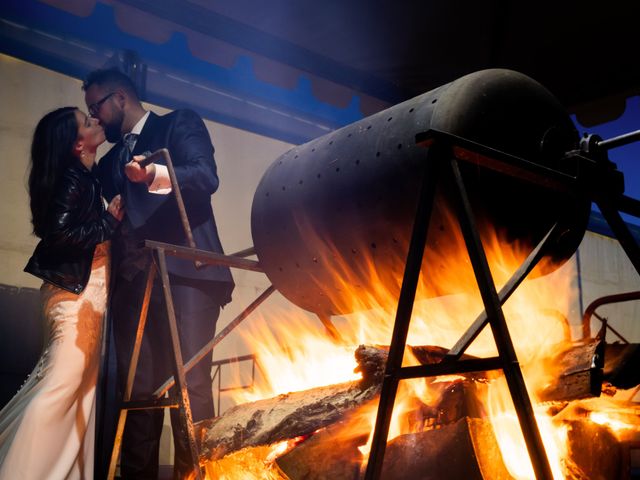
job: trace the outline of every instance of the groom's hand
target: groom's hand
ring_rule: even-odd
[[[153,181],[155,177],[155,164],[152,163],[143,168],[139,163],[147,157],[144,155],[135,155],[130,162],[125,165],[125,174],[129,180],[135,183],[144,183],[149,186]]]

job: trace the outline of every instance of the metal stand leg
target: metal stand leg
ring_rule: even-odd
[[[559,228],[557,222],[549,231],[500,291],[498,295],[500,304],[503,305],[545,254],[546,246],[555,239],[555,235],[559,233]],[[445,356],[444,361],[449,361],[458,360],[464,352],[486,325],[489,320],[485,309],[478,317],[465,333]]]
[[[171,291],[166,263],[165,253],[163,249],[156,249],[158,263],[167,312],[173,357],[174,375],[178,389],[178,403],[171,399],[154,398],[148,401],[139,401],[131,400],[132,391],[144,332],[152,289],[157,267],[152,263],[149,268],[137,331],[127,377],[127,381],[119,414],[116,435],[112,451],[109,468],[108,477],[111,480],[115,477],[115,472],[128,410],[135,409],[168,408],[178,408],[183,429],[187,432],[189,446],[196,480],[202,480],[202,475],[199,463],[199,453],[194,430],[185,372]]]
[[[142,337],[146,323],[147,316],[150,298],[156,271],[154,264],[152,263],[149,268],[147,276],[146,285],[135,339],[127,377],[127,381],[118,418],[116,434],[109,464],[108,479],[111,480],[115,477],[115,472],[122,442],[122,438],[128,410],[125,405],[131,400],[131,396],[141,345]]]
[[[607,200],[601,200],[596,203],[601,210],[605,219],[611,228],[623,249],[639,274],[640,274],[640,248],[622,218],[618,210],[613,206],[611,201]]]
[[[165,255],[164,251],[160,249],[157,252],[159,266],[166,305],[169,324],[173,355],[175,376],[178,389],[179,410],[181,422],[183,427],[187,433],[188,441],[195,473],[195,479],[200,480],[202,478],[199,461],[199,451],[196,441],[189,398],[187,388],[186,378],[174,308],[170,287]]]
[[[425,172],[403,280],[385,374],[383,381],[371,450],[365,476],[365,480],[377,480],[381,475],[388,432],[399,380],[404,379],[490,369],[503,369],[506,378],[537,479],[549,480],[553,478],[522,375],[501,306],[544,255],[546,246],[553,240],[558,232],[555,224],[498,294],[490,272],[457,161],[451,154],[451,148],[440,147],[437,143],[431,146],[426,166],[433,164],[433,171]],[[440,364],[401,368],[415,294],[427,237],[428,226],[438,178],[439,163],[444,159],[451,159],[449,173],[457,190],[458,219],[462,231],[486,312],[479,316],[473,324],[451,350],[445,359]],[[488,322],[490,324],[500,357],[463,361],[459,360],[460,356]]]
[[[468,197],[456,158],[451,159],[451,169],[454,181],[458,189],[458,217],[478,285],[500,357],[502,361],[502,366],[525,440],[537,480],[552,480],[553,476],[551,470],[537,425],[524,380],[510,336],[495,286],[476,226]]]
[[[223,339],[245,319],[265,300],[276,290],[273,286],[269,286],[266,290],[233,320],[218,334],[192,357],[184,366],[185,373],[190,371],[192,367],[196,365],[202,358],[213,350],[218,343]],[[173,376],[167,380],[153,394],[154,398],[160,398],[175,384],[175,380]]]
[[[383,379],[375,427],[370,454],[365,475],[365,480],[372,480],[380,478],[385,454],[387,438],[393,409],[399,381],[399,372],[401,368],[417,285],[433,206],[440,167],[438,159],[442,153],[438,145],[434,145],[427,154],[426,163],[411,240],[398,305],[388,358]]]

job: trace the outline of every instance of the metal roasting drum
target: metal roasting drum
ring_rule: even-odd
[[[432,129],[443,131],[562,172],[569,172],[570,168],[563,159],[565,152],[578,148],[579,136],[565,109],[542,85],[522,74],[508,70],[492,69],[473,73],[288,151],[271,164],[259,183],[253,199],[251,225],[254,246],[261,265],[273,285],[288,299],[302,308],[321,315],[346,314],[357,308],[372,306],[386,293],[398,294],[415,214],[422,172],[426,164],[428,147],[416,145],[416,135]],[[488,227],[494,227],[509,240],[533,247],[559,218],[565,232],[552,247],[554,260],[563,261],[572,255],[584,235],[591,205],[577,192],[553,191],[532,183],[466,162],[460,165],[483,239]],[[430,285],[430,273],[446,267],[441,253],[456,242],[455,221],[451,223],[451,194],[446,182],[439,182],[421,273],[431,296],[447,294],[435,281]]]

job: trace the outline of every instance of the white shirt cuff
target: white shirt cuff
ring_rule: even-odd
[[[168,195],[172,190],[170,179],[167,167],[164,165],[155,164],[155,175],[153,180],[147,189],[151,193]]]

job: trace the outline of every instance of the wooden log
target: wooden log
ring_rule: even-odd
[[[362,380],[286,394],[274,398],[238,405],[214,420],[205,432],[201,451],[204,459],[217,459],[233,451],[252,446],[267,445],[292,438],[310,435],[314,432],[342,420],[350,413],[378,397],[389,348],[376,346],[359,346],[355,353],[358,364],[357,370],[363,372]],[[488,376],[484,371],[459,375],[457,380],[439,382],[436,377],[430,378],[431,388],[441,388],[439,399],[428,406],[416,399],[416,408],[408,414],[406,421],[417,426],[413,430],[452,423],[463,417],[483,417],[482,409],[475,400],[477,388],[483,388]],[[599,394],[602,365],[602,346],[598,341],[571,347],[549,361],[562,365],[563,371],[558,383],[544,392],[544,400],[555,400],[579,398]],[[426,363],[441,360],[447,350],[436,346],[411,347],[419,361]]]
[[[586,479],[617,479],[624,478],[622,459],[623,454],[621,445],[609,428],[595,423],[585,419],[568,421],[568,450],[571,461],[566,465],[571,475],[567,478]]]
[[[511,479],[490,424],[487,420],[465,417],[451,424],[417,433],[403,435],[391,440],[387,447],[382,475],[385,480],[405,479],[428,480],[447,478],[462,478],[466,480]],[[278,466],[289,480],[355,480],[363,478],[363,457],[357,447],[365,441],[364,437],[349,436],[350,432],[362,429],[354,428],[348,421],[335,424],[314,435],[277,460]],[[569,420],[564,412],[555,421],[568,426],[568,458],[563,462],[564,478],[575,480],[623,478],[623,463],[624,447],[607,427],[593,423],[583,416],[574,413]]]
[[[377,396],[379,392],[379,384],[364,390],[360,388],[359,381],[346,383],[286,394],[273,398],[236,406],[225,413],[214,422],[205,433],[202,453],[205,458],[212,459],[220,458],[230,452],[247,446],[267,445],[295,437],[309,435],[319,429],[338,421],[348,412]]]
[[[553,383],[542,391],[537,393],[539,398],[544,401],[564,401],[599,396],[602,388],[605,353],[605,346],[603,340],[591,339],[587,341],[576,342],[557,352],[552,356],[544,361],[545,367],[559,370],[559,375],[555,378]],[[437,346],[415,346],[410,348],[414,355],[422,364],[437,363],[443,359],[448,350]],[[486,372],[474,372],[461,375],[466,378],[479,379],[488,379],[490,375]],[[460,360],[478,358],[468,355],[463,355]]]
[[[578,342],[557,353],[554,357],[544,362],[559,369],[561,373],[555,380],[553,384],[537,394],[542,401],[560,401],[581,399],[600,395],[602,388],[605,347],[604,342],[596,339],[591,339],[585,342]]]
[[[390,441],[387,446],[381,477],[386,480],[429,480],[454,479],[477,480],[512,480],[505,466],[489,421],[465,417],[452,424],[440,428],[412,434],[402,435]]]
[[[490,424],[487,420],[465,417],[452,424],[421,432],[403,435],[391,440],[387,446],[381,478],[392,480],[400,479],[437,480],[444,478],[462,478],[466,480],[511,479]],[[364,442],[364,437],[353,438],[348,435],[354,428],[347,422],[339,422],[316,434],[275,461],[288,480],[362,480],[365,464],[362,455],[357,447]],[[608,428],[594,423],[584,418],[575,417],[571,419],[558,418],[557,422],[568,426],[568,458],[563,462],[564,478],[575,480],[624,478],[623,465],[624,446],[620,443]]]
[[[363,431],[360,425],[354,426],[352,421],[343,421],[330,426],[322,430],[298,445],[294,449],[278,458],[276,462],[281,470],[291,480],[303,479],[308,480],[357,480],[360,476],[363,456],[358,447],[366,444],[368,435],[354,435],[354,432]]]
[[[557,352],[549,358],[544,360],[544,368],[553,369],[559,372],[553,383],[540,392],[536,392],[542,401],[564,401],[599,396],[602,388],[605,360],[605,345],[603,341],[596,339],[590,339],[586,341],[576,342]],[[415,356],[422,364],[437,363],[443,359],[448,350],[437,346],[416,346],[409,347]],[[487,372],[473,372],[460,375],[466,378],[479,380],[492,378]],[[468,355],[463,355],[460,360],[478,358]]]
[[[488,383],[484,381],[479,381],[473,378],[461,378],[441,383],[442,390],[434,408],[436,414],[433,418],[433,425],[437,427],[457,422],[461,418],[466,417],[481,418],[487,416],[484,407],[478,400],[482,398],[486,398],[486,390]]]
[[[448,353],[449,349],[443,347],[431,345],[424,346],[407,346],[416,358],[421,364],[428,364],[437,363],[444,359],[445,355]],[[474,359],[479,358],[465,353],[460,358],[461,360]]]
[[[340,420],[349,412],[378,396],[387,356],[378,348],[362,346],[356,350],[356,358],[360,364],[358,368],[363,374],[363,380],[350,382],[280,395],[276,397],[239,405],[229,410],[212,422],[205,432],[201,451],[204,459],[218,459],[230,452],[249,446],[266,445],[296,437],[309,435],[316,431]]]

